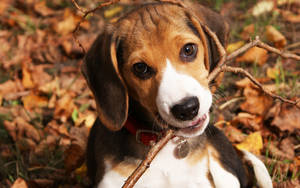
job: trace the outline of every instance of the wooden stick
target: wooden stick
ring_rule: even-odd
[[[150,165],[152,161],[158,153],[168,142],[171,138],[173,138],[174,131],[172,130],[168,130],[163,138],[153,146],[152,147],[148,153],[146,159],[141,162],[141,163],[135,171],[129,177],[126,181],[122,188],[131,188],[135,185],[138,180],[150,166]]]
[[[277,99],[281,101],[282,102],[288,103],[294,105],[296,105],[299,109],[300,107],[300,100],[297,100],[295,101],[284,98],[269,91],[254,78],[250,73],[243,69],[239,67],[233,67],[225,65],[221,67],[221,72],[231,72],[236,74],[239,73],[245,76],[254,84],[261,90],[268,95],[275,99]]]

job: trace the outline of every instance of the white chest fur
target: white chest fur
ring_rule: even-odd
[[[135,186],[137,188],[180,188],[184,187],[187,188],[196,188],[203,187],[207,188],[214,187],[209,180],[208,176],[209,172],[211,173],[212,177],[218,181],[226,181],[229,183],[233,183],[231,187],[240,187],[237,178],[230,173],[224,170],[221,166],[216,163],[212,163],[213,158],[209,155],[199,156],[199,160],[194,160],[188,157],[183,159],[179,159],[175,158],[173,154],[175,149],[176,145],[171,141],[163,148],[152,162],[150,167],[139,180]],[[121,188],[127,178],[123,176],[119,173],[112,169],[109,169],[110,164],[106,164],[107,166],[106,172],[102,180],[98,185],[98,188]],[[210,164],[213,164],[214,171],[210,170]],[[223,177],[217,177],[219,172]],[[230,179],[224,180],[224,175]]]

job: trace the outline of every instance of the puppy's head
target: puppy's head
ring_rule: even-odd
[[[139,102],[151,115],[162,128],[171,128],[177,130],[177,135],[189,137],[201,134],[209,122],[208,112],[212,102],[212,96],[210,92],[207,77],[217,59],[213,53],[215,50],[208,37],[202,29],[201,23],[210,26],[204,15],[220,16],[197,5],[202,10],[202,14],[195,14],[190,10],[177,4],[167,3],[155,3],[143,6],[131,12],[122,18],[113,26],[109,27],[100,35],[87,54],[83,68],[84,73],[97,101],[99,117],[103,124],[112,130],[119,130],[127,119],[128,107],[128,96]],[[225,27],[224,20],[219,21],[211,29]]]

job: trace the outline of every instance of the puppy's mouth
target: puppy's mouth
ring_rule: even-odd
[[[162,127],[166,129],[170,129],[175,130],[177,134],[182,135],[193,135],[199,132],[204,129],[206,125],[205,124],[208,117],[208,113],[206,113],[196,120],[192,122],[189,126],[182,127],[178,127],[167,123],[166,121],[162,119],[162,118],[158,113],[159,120],[161,123]]]

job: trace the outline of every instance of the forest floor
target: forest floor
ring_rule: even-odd
[[[80,71],[80,67],[84,54],[73,37],[73,32],[77,24],[81,19],[82,13],[73,5],[71,0],[0,0],[0,187],[88,187],[84,154],[88,133],[96,117],[96,106],[91,93]],[[221,128],[233,144],[254,153],[264,161],[271,175],[275,187],[300,187],[300,109],[295,106],[278,101],[266,95],[244,77],[227,72],[215,92],[211,118],[217,127]],[[300,55],[300,2],[296,0],[255,1],[203,0],[202,3],[221,13],[229,22],[231,31],[229,44],[227,48],[229,54],[258,35],[261,40],[280,49]],[[248,71],[268,89],[281,96],[294,100],[300,100],[300,61],[285,59],[260,48],[253,48],[230,63],[230,65],[241,67]],[[113,22],[130,7],[132,1],[127,0],[122,3],[103,8],[88,16],[81,26],[77,34],[78,40],[87,50],[103,27],[105,22]],[[86,9],[94,8],[99,2],[91,0],[80,0],[79,5]]]

